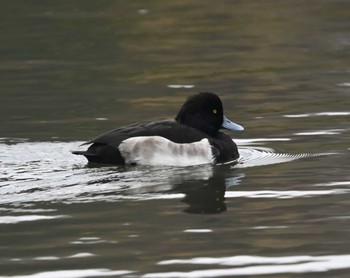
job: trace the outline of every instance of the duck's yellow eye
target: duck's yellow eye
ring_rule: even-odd
[[[213,111],[211,111],[215,114],[217,114],[217,109],[213,109]]]

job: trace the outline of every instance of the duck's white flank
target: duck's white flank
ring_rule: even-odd
[[[206,164],[215,162],[211,146],[207,138],[200,141],[192,143],[182,144],[175,143],[163,137],[157,136],[144,136],[142,137],[133,137],[125,140],[120,144],[118,148],[125,161],[126,164],[153,165],[180,166],[186,166]]]

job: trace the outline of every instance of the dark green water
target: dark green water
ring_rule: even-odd
[[[345,0],[323,1],[138,1],[52,1],[2,1],[0,5],[0,119],[0,277],[229,277],[235,276],[302,277],[348,277],[350,272],[350,160],[349,156],[350,78],[350,2]],[[241,160],[237,166],[155,167],[87,167],[85,159],[70,154],[81,142],[116,127],[139,121],[172,118],[186,97],[199,91],[214,91],[223,98],[226,116],[246,127],[245,132],[232,134],[240,148]]]

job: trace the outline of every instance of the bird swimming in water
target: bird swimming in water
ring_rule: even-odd
[[[186,102],[181,107],[174,121],[169,120],[150,122],[142,122],[119,128],[113,130],[101,135],[94,139],[83,144],[84,145],[90,144],[89,148],[85,151],[73,151],[73,154],[80,155],[84,155],[90,163],[116,164],[121,165],[125,164],[186,166],[213,163],[224,163],[234,161],[239,158],[239,153],[236,145],[231,137],[221,132],[220,129],[227,129],[233,131],[244,131],[243,127],[230,121],[224,116],[222,103],[220,99],[216,94],[208,92],[202,92],[188,98]]]

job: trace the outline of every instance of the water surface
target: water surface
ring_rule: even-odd
[[[47,3],[15,0],[2,3],[0,8],[2,36],[0,64],[0,277],[223,277],[246,276],[293,277],[348,277],[350,270],[350,183],[349,168],[350,66],[350,7],[348,1],[280,1],[265,3],[261,1],[178,1],[166,3],[155,1],[51,1]],[[87,165],[85,159],[71,154],[83,141],[116,127],[138,121],[173,118],[185,98],[198,91],[215,91],[223,98],[226,117],[245,126],[245,133],[230,133],[239,146],[241,157],[236,165],[206,165],[191,167],[126,167],[116,166],[94,167]]]

